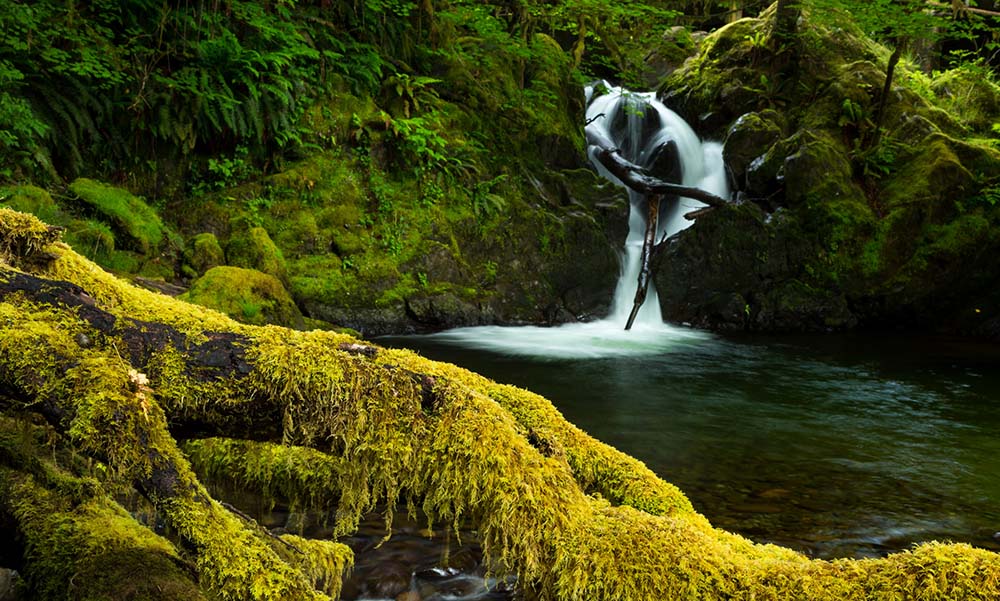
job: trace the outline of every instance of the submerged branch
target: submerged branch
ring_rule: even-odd
[[[660,204],[662,196],[658,195],[653,195],[648,198],[646,226],[644,237],[638,277],[638,284],[632,309],[625,326],[626,331],[630,330],[641,307],[645,302],[652,270],[651,266],[657,250],[655,239],[657,229]]]

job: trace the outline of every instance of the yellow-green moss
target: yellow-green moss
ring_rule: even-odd
[[[91,488],[99,493],[91,497],[77,498],[44,488],[30,476],[0,466],[0,508],[5,507],[15,521],[26,548],[24,575],[28,594],[37,599],[64,599],[96,601],[195,601],[206,598],[196,584],[192,575],[172,544],[135,521],[125,510],[116,504],[93,483]]]
[[[676,488],[660,480],[643,465],[577,430],[541,397],[405,351],[377,350],[374,358],[352,347],[353,338],[328,332],[297,332],[272,326],[258,328],[209,319],[203,311],[166,298],[141,309],[146,319],[193,327],[199,318],[249,337],[246,360],[253,368],[245,378],[199,390],[197,403],[176,403],[185,386],[178,355],[160,357],[161,375],[150,379],[154,399],[145,410],[107,344],[76,352],[63,331],[74,317],[52,314],[7,302],[0,305],[0,341],[30,319],[33,339],[21,339],[0,353],[0,373],[17,374],[36,363],[53,373],[52,356],[70,353],[76,367],[56,376],[52,390],[80,408],[72,431],[80,447],[124,445],[111,469],[142,475],[146,467],[135,450],[150,448],[179,468],[180,477],[193,487],[192,495],[159,501],[168,521],[196,551],[200,579],[217,596],[230,599],[247,590],[252,598],[309,597],[302,575],[265,548],[251,531],[217,505],[196,500],[203,493],[171,439],[156,395],[161,386],[168,409],[210,412],[216,404],[232,410],[242,403],[269,402],[282,411],[284,441],[317,449],[295,453],[295,464],[278,445],[255,454],[256,464],[239,472],[251,484],[290,488],[289,495],[304,501],[319,477],[330,480],[316,487],[338,500],[338,527],[351,531],[361,513],[378,503],[417,502],[432,521],[449,525],[468,519],[475,525],[490,563],[518,573],[524,586],[542,598],[639,600],[658,599],[996,599],[1000,594],[1000,555],[962,545],[929,544],[880,560],[817,562],[787,549],[755,543],[711,527]],[[76,284],[104,289],[92,293],[101,305],[112,299],[116,313],[133,307],[136,296],[127,284],[88,272],[87,262],[66,250],[53,271],[72,275]],[[240,449],[206,447],[191,454],[223,466],[250,460]],[[121,427],[109,418],[131,412]],[[298,479],[290,474],[303,466],[307,476]],[[16,347],[33,343],[35,348],[17,354]],[[160,381],[170,374],[180,377],[178,382]]]
[[[304,574],[280,559],[256,530],[247,526],[211,499],[196,479],[167,430],[166,417],[144,375],[128,367],[116,353],[114,345],[98,345],[91,348],[80,348],[73,335],[74,315],[70,312],[0,302],[0,367],[6,373],[20,373],[27,379],[4,382],[19,387],[40,402],[61,404],[70,420],[65,426],[69,438],[77,449],[105,460],[113,481],[122,484],[145,481],[157,473],[171,472],[173,495],[160,496],[156,490],[146,490],[157,510],[194,553],[200,584],[213,596],[223,599],[250,599],[262,601],[326,599],[310,587]],[[31,345],[19,352],[15,345]]]
[[[14,264],[20,260],[31,256],[37,253],[57,239],[59,235],[34,216],[0,206],[0,262],[4,262]]]
[[[184,300],[220,311],[239,321],[250,324],[261,325],[270,323],[292,327],[301,327],[303,323],[303,316],[280,281],[272,275],[251,269],[227,266],[212,267],[201,277],[191,284],[191,288],[182,296]]]
[[[339,597],[343,581],[353,566],[354,556],[350,548],[342,544],[324,540],[308,539],[290,534],[284,534],[279,538],[291,547],[278,544],[274,545],[275,549],[286,562],[294,566],[305,575],[315,589],[323,592],[335,599]]]

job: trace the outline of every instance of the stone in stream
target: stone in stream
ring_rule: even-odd
[[[364,587],[367,593],[374,597],[383,598],[394,598],[410,589],[411,579],[411,573],[408,567],[400,563],[394,562],[386,562],[368,576]]]

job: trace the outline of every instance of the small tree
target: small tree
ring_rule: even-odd
[[[809,0],[810,8],[814,17],[821,20],[841,22],[852,20],[867,34],[889,46],[891,51],[886,67],[886,76],[873,118],[874,134],[870,142],[873,147],[880,142],[882,126],[898,63],[907,47],[917,42],[934,43],[965,30],[969,26],[957,20],[961,15],[968,15],[966,11],[953,9],[953,5],[965,3],[957,2],[947,5],[926,0]],[[778,0],[779,18],[783,3],[787,4],[793,0]]]

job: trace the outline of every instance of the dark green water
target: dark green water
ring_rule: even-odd
[[[1000,551],[995,535],[1000,529],[1000,350],[995,346],[938,338],[847,336],[796,338],[686,338],[653,354],[620,358],[551,359],[518,357],[467,348],[475,334],[465,339],[410,338],[383,340],[384,344],[413,348],[430,358],[456,363],[497,380],[531,389],[551,399],[567,418],[596,437],[640,459],[661,476],[681,487],[713,524],[763,542],[774,542],[822,558],[879,556],[930,539],[960,541]]]

